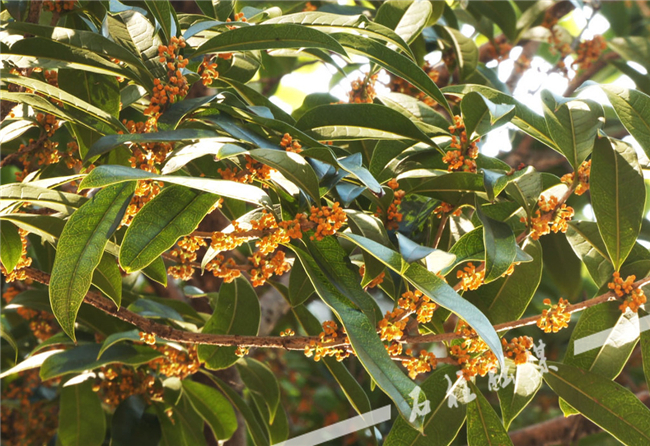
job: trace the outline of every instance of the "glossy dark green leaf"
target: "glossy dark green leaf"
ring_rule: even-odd
[[[264,364],[252,358],[245,357],[236,364],[237,369],[248,391],[251,392],[262,399],[269,413],[269,422],[272,424],[279,406],[280,400],[280,389],[279,384],[273,372]]]
[[[1,247],[0,252],[0,259],[6,271],[12,272],[22,256],[22,241],[17,227],[13,224],[9,222],[5,222],[0,225],[0,237],[1,235],[0,244]]]
[[[584,263],[593,280],[599,287],[606,283],[614,271],[605,245],[595,222],[583,221],[575,221],[569,223],[569,227],[567,231],[566,236],[574,251]]]
[[[503,367],[505,362],[499,338],[486,316],[472,304],[460,296],[447,283],[418,263],[412,263],[405,267],[404,261],[398,253],[369,239],[357,235],[344,233],[340,235],[351,241],[363,249],[371,253],[385,264],[403,277],[437,304],[453,312],[473,327],[494,353]]]
[[[173,35],[172,32],[172,6],[168,0],[145,0],[145,6],[153,16],[160,27],[161,30],[166,41],[169,41]]]
[[[165,188],[152,200],[144,205],[132,221],[125,235],[121,245],[119,260],[122,267],[128,273],[141,270],[174,245],[178,239],[193,232],[214,204],[218,201],[219,197],[215,195],[195,191],[182,186],[170,186]]]
[[[395,75],[400,77],[409,82],[421,91],[431,97],[451,114],[451,110],[441,91],[429,76],[414,62],[410,59],[371,39],[349,34],[340,33],[333,36],[351,53],[361,55],[368,58],[373,62]]]
[[[526,363],[515,366],[514,380],[506,386],[500,386],[498,390],[499,401],[504,425],[507,431],[514,418],[533,400],[542,383],[542,374],[536,364],[532,363]]]
[[[176,310],[165,304],[148,299],[141,298],[132,303],[128,306],[128,310],[148,318],[161,318],[183,322],[183,317]]]
[[[601,137],[595,144],[592,159],[590,186],[593,210],[597,220],[599,230],[615,269],[619,269],[629,254],[633,247],[640,231],[643,214],[645,198],[645,188],[643,180],[643,175],[639,166],[636,153],[631,146],[621,141]]]
[[[334,357],[322,357],[323,362],[340,386],[343,392],[354,409],[360,414],[362,414],[371,410],[370,402],[366,393],[357,380],[342,363],[337,361]],[[322,331],[322,327],[314,315],[303,305],[292,307],[293,314],[309,336],[318,336]]]
[[[205,374],[224,394],[234,407],[236,407],[243,417],[248,431],[255,446],[267,446],[270,444],[269,435],[266,429],[261,425],[255,416],[251,408],[231,386],[211,374]]]
[[[437,176],[421,182],[407,192],[410,194],[415,193],[430,196],[455,205],[461,199],[461,193],[472,192],[485,193],[485,188],[482,175],[465,172],[453,172]]]
[[[297,154],[280,150],[264,149],[254,149],[249,152],[250,156],[257,161],[267,165],[279,171],[283,176],[306,192],[316,204],[320,202],[319,185],[318,179],[313,169],[303,157]]]
[[[158,120],[158,129],[165,131],[171,131],[176,129],[184,117],[214,100],[218,95],[211,95],[196,98],[186,99],[175,103],[165,110]]]
[[[0,220],[5,220],[11,222],[20,228],[37,235],[44,241],[49,242],[54,245],[63,230],[65,223],[62,219],[56,217],[45,215],[11,214],[0,214]]]
[[[483,225],[483,238],[485,251],[486,255],[485,260],[485,282],[488,283],[502,276],[508,269],[513,262],[516,256],[516,238],[511,228],[505,223],[487,217],[481,210],[480,206],[476,206],[477,213]]]
[[[467,37],[456,29],[447,26],[435,25],[434,28],[439,35],[453,48],[456,56],[456,61],[460,73],[461,79],[468,79],[476,70],[478,63],[478,48],[472,39]]]
[[[646,383],[650,382],[650,331],[647,324],[648,318],[648,313],[642,309],[639,310],[639,316],[641,321],[640,327],[641,331],[640,336],[640,347],[642,356],[643,364],[643,369],[645,377]]]
[[[524,313],[534,295],[541,280],[542,272],[542,250],[539,242],[529,240],[523,250],[532,257],[533,261],[517,265],[511,275],[502,277],[480,287],[476,290],[470,290],[463,293],[463,297],[478,307],[490,320],[494,324],[498,324],[519,319]]]
[[[316,291],[319,295],[335,313],[345,328],[353,348],[362,364],[377,384],[395,403],[399,411],[406,417],[410,415],[412,407],[412,397],[409,396],[416,386],[389,357],[382,343],[374,330],[374,325],[343,292],[341,288],[345,289],[336,275],[332,277],[332,270],[328,274],[322,269],[324,265],[317,263],[311,255],[302,249],[295,246],[291,246],[309,276]],[[417,421],[412,424],[417,428],[421,427],[421,423]]]
[[[102,190],[75,212],[65,225],[57,246],[57,255],[54,262],[49,290],[52,309],[63,330],[74,340],[74,323],[80,306],[91,284],[93,272],[99,263],[106,244],[119,224],[135,189],[135,182],[126,182]]]
[[[540,242],[543,249],[544,257],[544,271],[549,277],[557,288],[560,294],[569,300],[573,302],[583,290],[582,265],[581,259],[576,256],[572,251],[570,244],[567,240],[567,236],[561,233],[550,233],[541,238]]]
[[[645,444],[650,441],[650,410],[629,390],[614,382],[595,373],[586,371],[576,367],[559,363],[549,362],[549,372],[543,375],[545,382],[562,398],[587,418],[608,432],[624,444],[631,446]],[[558,369],[554,371],[551,366]]]
[[[309,130],[318,135],[319,139],[336,140],[379,139],[391,139],[408,138],[434,145],[432,141],[408,118],[396,111],[384,106],[375,104],[334,104],[332,105],[322,105],[309,110],[299,119],[296,125],[300,130]]]
[[[93,384],[91,379],[78,384],[64,386],[61,391],[59,411],[59,419],[58,438],[62,446],[102,446],[106,432],[106,418],[98,395],[92,390]]]
[[[222,441],[230,438],[237,428],[237,419],[231,404],[219,391],[212,387],[188,379],[182,382],[184,392],[190,402],[194,408],[201,416],[211,429],[216,439]]]
[[[308,11],[298,13],[284,15],[265,21],[265,24],[284,23],[290,23],[312,27],[325,31],[358,31],[377,39],[392,43],[408,54],[412,54],[407,42],[390,28],[379,23],[370,21],[363,15],[346,16],[318,11]]]
[[[390,242],[385,228],[383,224],[378,218],[362,212],[354,210],[345,210],[348,217],[348,224],[353,233],[360,235],[390,247]],[[382,262],[378,261],[374,256],[364,251],[363,255],[365,267],[365,272],[361,284],[365,286],[383,272],[385,268]]]
[[[613,85],[602,85],[601,87],[606,94],[619,118],[628,131],[637,141],[641,146],[647,155],[650,156],[650,96],[636,90],[631,89],[627,89]]]
[[[119,309],[122,297],[122,276],[115,258],[105,252],[93,273],[92,284],[102,291],[102,292],[114,302]]]
[[[11,183],[0,186],[0,208],[5,209],[9,206],[19,203],[27,202],[39,205],[53,210],[70,214],[86,202],[87,198],[75,194],[58,191],[26,183]]]
[[[187,177],[152,174],[142,170],[116,165],[103,165],[95,168],[84,179],[79,186],[81,190],[88,188],[104,187],[113,184],[137,180],[156,180],[184,186],[209,193],[257,204],[270,204],[271,200],[266,193],[257,187],[232,181],[193,177]]]
[[[141,446],[157,446],[161,438],[161,427],[157,417],[148,411],[148,405],[140,395],[132,395],[120,403],[113,414],[111,422],[111,446],[128,446],[134,444]]]
[[[99,359],[104,352],[109,348],[114,345],[118,343],[126,341],[141,342],[140,330],[134,329],[129,331],[113,333],[106,338],[102,344],[101,348],[98,353],[97,359]]]
[[[179,170],[194,160],[203,156],[209,155],[216,156],[224,150],[229,150],[234,152],[243,150],[242,148],[230,143],[237,142],[234,139],[226,137],[218,137],[214,138],[202,139],[195,143],[184,146],[172,152],[167,158],[161,172],[164,176]]]
[[[162,257],[156,259],[146,267],[142,269],[142,273],[147,277],[152,280],[163,285],[163,286],[167,286],[167,271]]]
[[[124,343],[115,345],[107,349],[103,354],[99,360],[97,357],[102,345],[96,344],[84,344],[48,357],[42,365],[40,372],[41,379],[45,380],[71,373],[80,373],[86,370],[90,370],[98,368],[110,363],[118,363],[133,366],[144,364],[162,355],[161,353],[146,346],[134,345]]]
[[[203,328],[202,333],[221,334],[257,335],[260,323],[261,312],[258,298],[253,288],[246,279],[240,277],[229,283],[223,283],[214,302],[214,312]],[[199,358],[207,368],[215,370],[226,368],[231,366],[239,359],[235,354],[236,347],[228,347],[201,345],[197,348]]]
[[[314,290],[309,279],[300,263],[298,262],[292,267],[289,280],[289,299],[292,306],[298,306],[305,302],[314,292]]]
[[[468,5],[468,9],[472,12],[481,17],[485,17],[492,21],[499,26],[510,42],[516,42],[517,32],[517,13],[512,3],[508,2],[504,2],[496,3],[488,1],[486,2],[474,2]]]
[[[394,1],[390,0],[383,3],[377,12],[375,21],[395,31],[403,39],[410,44],[417,38],[427,24],[432,13],[433,8],[431,2],[414,2]]]
[[[591,100],[568,100],[555,96],[545,89],[542,93],[542,99],[544,106],[544,113],[550,134],[559,149],[576,171],[584,160],[588,157],[592,150],[595,139],[604,120],[604,113],[601,105]]]
[[[439,250],[426,246],[421,245],[414,242],[407,237],[400,233],[396,233],[399,245],[399,251],[402,256],[406,262],[413,262],[422,259],[435,252]]]
[[[496,104],[488,99],[478,92],[471,92],[464,96],[461,102],[461,110],[466,131],[470,139],[484,135],[490,131],[503,125],[510,121],[515,114],[515,104]]]
[[[343,157],[338,159],[338,167],[351,174],[358,179],[372,192],[376,195],[383,195],[383,190],[380,184],[366,168],[362,164],[362,157],[360,153],[358,153]]]
[[[477,397],[467,405],[467,440],[469,446],[502,446],[513,445],[500,419],[490,404],[473,382],[469,384],[470,388]]]
[[[463,390],[467,389],[467,383],[458,379],[455,372],[455,368],[448,366],[440,366],[421,384],[421,389],[426,395],[430,403],[431,412],[425,418],[423,425],[423,433],[412,428],[404,418],[398,417],[385,441],[384,446],[400,446],[404,445],[419,446],[448,446],[458,434],[466,419],[467,401],[462,399]]]
[[[329,50],[342,55],[347,54],[341,45],[329,35],[315,29],[289,23],[281,24],[260,25],[252,27],[242,27],[230,30],[212,38],[200,46],[194,54],[195,57],[201,55],[211,53],[240,51],[263,50],[281,48],[317,48]]]

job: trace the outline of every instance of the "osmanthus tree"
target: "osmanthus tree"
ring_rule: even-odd
[[[529,444],[531,431],[537,441],[572,441],[599,430],[572,422],[584,416],[605,432],[588,438],[600,445],[612,437],[630,446],[650,445],[650,411],[637,394],[650,370],[650,347],[643,287],[650,284],[650,253],[638,239],[650,240],[644,174],[650,149],[650,77],[633,67],[650,67],[646,5],[618,2],[576,6],[576,2],[324,2],[19,1],[2,1],[1,23],[2,97],[2,183],[0,188],[3,289],[2,334],[2,441],[8,445],[138,445],[273,444],[333,422],[392,404],[393,420],[340,439],[342,444]],[[346,102],[327,93],[310,94],[291,114],[268,98],[282,94],[284,74],[325,63],[334,71],[332,84],[351,86]],[[568,85],[564,97],[546,90],[525,104],[511,95],[521,78],[534,72],[531,61]],[[505,124],[510,129],[514,150],[494,158],[481,153],[482,139]],[[584,15],[611,23],[605,34],[591,36],[576,18]],[[608,104],[573,94],[588,79]],[[515,430],[561,413],[577,416],[551,421],[556,428]],[[637,90],[610,83],[623,74],[636,83]],[[506,83],[496,73],[513,71]]]

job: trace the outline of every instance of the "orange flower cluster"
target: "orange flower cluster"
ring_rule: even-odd
[[[387,311],[384,318],[378,322],[379,333],[382,341],[392,341],[401,339],[403,335],[403,330],[405,330],[407,323],[408,312],[401,308],[397,308],[391,312],[392,311]]]
[[[62,12],[69,11],[73,10],[76,2],[76,0],[44,0],[42,6],[43,10],[47,11],[60,13]]]
[[[341,207],[339,203],[335,202],[332,207],[323,206],[320,208],[312,206],[309,220],[316,223],[315,235],[311,236],[311,240],[322,240],[324,237],[333,235],[347,222],[347,215]]]
[[[579,166],[578,171],[578,179],[579,183],[575,190],[575,195],[581,195],[588,191],[590,186],[590,178],[591,160],[589,160],[584,162]],[[561,181],[566,184],[570,185],[573,183],[575,174],[572,172],[562,176]]]
[[[268,279],[274,275],[282,275],[291,269],[291,264],[286,261],[284,251],[277,251],[274,256],[268,255],[264,256],[257,251],[253,256],[249,258],[253,266],[250,272],[251,280],[253,286],[256,287],[264,285]]]
[[[418,290],[404,292],[398,302],[398,307],[410,313],[408,314],[415,313],[419,323],[427,323],[431,321],[434,312],[437,307],[435,303],[431,302],[430,298]]]
[[[385,272],[383,271],[369,283],[367,284],[365,288],[367,289],[374,288],[383,283],[383,281],[385,277]],[[362,277],[365,275],[365,264],[360,266],[359,272]]]
[[[5,277],[5,282],[9,283],[17,280],[19,281],[23,281],[27,278],[24,269],[30,266],[32,262],[31,258],[27,256],[27,241],[26,237],[28,233],[26,230],[20,229],[18,230],[21,240],[22,244],[22,248],[21,257],[15,267],[12,271],[7,271],[4,266],[5,265],[0,264],[0,270]]]
[[[250,347],[247,347],[237,346],[234,353],[235,353],[235,355],[239,357],[243,357],[249,354]]]
[[[239,13],[234,14],[234,21],[248,22],[243,12],[241,12]],[[237,28],[234,26],[227,26],[227,28],[231,30]],[[233,21],[229,18],[228,17],[225,21],[229,23]],[[231,54],[233,53],[229,53],[227,54]]]
[[[243,183],[252,183],[256,179],[262,181],[269,180],[273,170],[268,166],[258,162],[249,156],[245,154],[246,166],[244,170],[240,170],[236,167],[223,169],[219,168],[218,172],[222,177],[222,179]]]
[[[319,341],[311,340],[309,345],[305,347],[304,354],[308,357],[314,356],[314,360],[317,362],[324,357],[335,356],[339,362],[350,356],[350,353],[343,348],[333,347],[328,347],[327,344],[329,344],[341,342],[348,343],[349,341],[344,328],[339,329],[338,325],[333,321],[326,321],[322,323],[323,331],[319,335]]]
[[[533,339],[527,335],[513,338],[508,344],[505,338],[502,338],[502,344],[505,355],[514,361],[516,365],[521,365],[527,363],[530,355],[531,355],[529,350],[533,347]]]
[[[610,289],[620,298],[625,296],[625,299],[619,308],[624,313],[627,309],[627,308],[636,313],[641,305],[645,304],[647,300],[643,290],[639,288],[635,288],[633,284],[636,279],[636,275],[630,275],[624,281],[620,276],[619,272],[614,272],[612,282],[608,283],[608,288]]]
[[[270,233],[259,239],[256,244],[262,254],[269,254],[275,250],[280,244],[287,243],[292,239],[302,239],[301,222],[305,215],[299,213],[294,220],[283,221],[278,224],[274,216],[263,210],[263,215],[259,220],[255,220],[251,222],[253,230],[263,231],[270,230]]]
[[[459,216],[462,214],[462,210],[459,208],[455,210],[453,205],[445,202],[441,202],[439,206],[435,208],[433,212],[437,217],[437,218],[441,219],[444,214],[448,214],[450,213],[454,216]]]
[[[161,384],[155,378],[142,368],[136,369],[130,367],[115,364],[100,368],[100,378],[93,384],[93,391],[99,393],[102,401],[111,407],[115,407],[131,395],[140,395],[149,401],[162,401],[163,395],[163,389]]]
[[[18,373],[18,378],[7,384],[3,382],[2,390],[1,422],[2,444],[8,446],[16,446],[48,444],[54,436],[58,427],[58,405],[40,396],[39,387],[51,388],[56,384],[52,381],[41,382],[38,368]]]
[[[154,122],[168,105],[173,103],[185,96],[189,89],[186,77],[183,75],[181,70],[190,62],[180,54],[180,50],[186,46],[185,39],[172,36],[168,46],[160,45],[158,49],[158,54],[160,63],[164,64],[167,70],[167,82],[163,83],[158,79],[154,79],[154,91],[149,106],[145,109],[144,114],[152,117]]]
[[[500,62],[509,58],[509,54],[512,49],[512,45],[506,41],[496,42],[488,42],[487,47],[487,51],[491,58]]]
[[[201,77],[202,82],[204,86],[209,86],[212,84],[213,80],[218,78],[219,74],[217,70],[217,64],[211,61],[213,56],[204,56],[204,58],[198,69],[198,73]]]
[[[537,322],[537,326],[542,329],[546,333],[556,333],[563,328],[569,327],[568,326],[571,316],[566,310],[569,302],[561,297],[557,304],[551,304],[550,299],[544,299],[543,303],[549,306],[549,309],[545,309]]]
[[[309,12],[316,11],[318,8],[310,2],[307,2],[304,7],[303,10],[303,12]]]
[[[481,338],[477,337],[476,333],[466,322],[461,320],[457,325],[456,333],[463,336],[463,342],[453,344],[449,353],[451,357],[455,358],[458,364],[462,367],[461,371],[465,379],[468,380],[477,375],[484,376],[490,371],[495,369],[498,362],[496,357]]]
[[[280,333],[280,336],[283,337],[288,337],[293,336],[295,335],[295,331],[289,328]]]
[[[141,341],[145,343],[147,345],[155,345],[156,343],[156,339],[155,334],[143,332],[141,332],[143,331],[139,332],[140,340]]]
[[[211,271],[215,277],[222,278],[225,283],[230,283],[236,278],[241,276],[241,271],[237,268],[238,266],[232,258],[225,260],[224,255],[218,255],[208,263],[205,268],[207,271]]]
[[[451,134],[451,142],[450,146],[451,150],[444,155],[442,160],[448,165],[448,171],[462,171],[475,173],[477,170],[475,159],[478,157],[479,151],[476,143],[478,140],[470,142],[466,133],[464,124],[461,117],[457,115],[454,118],[454,125],[448,127]]]
[[[461,286],[464,291],[471,290],[475,290],[482,285],[484,280],[485,274],[485,270],[478,271],[472,262],[470,262],[461,270],[457,271],[457,278],[461,279]]]
[[[420,374],[429,372],[437,367],[437,360],[434,354],[421,349],[419,357],[412,357],[403,361],[402,364],[406,367],[409,372],[409,378],[414,379]],[[409,348],[406,353],[410,356],[411,352]]]
[[[60,122],[54,115],[48,114],[39,113],[35,116],[38,123],[44,131],[47,137],[51,137],[56,131],[60,126]]]
[[[173,278],[186,281],[192,278],[194,271],[192,264],[197,258],[197,251],[202,247],[208,244],[200,237],[187,236],[178,241],[177,247],[172,248],[171,255],[178,258],[180,263],[169,267],[168,272]]]
[[[590,68],[595,61],[599,58],[601,53],[607,48],[607,44],[604,38],[600,35],[596,35],[593,39],[581,42],[577,50],[577,59],[573,62],[572,66],[577,68],[577,70],[585,70]]]
[[[250,239],[246,236],[238,236],[237,233],[242,232],[237,221],[231,221],[235,229],[233,233],[225,233],[217,231],[212,233],[211,240],[211,248],[218,252],[229,251],[235,249]]]
[[[132,199],[128,206],[122,221],[120,225],[129,226],[135,216],[145,204],[152,200],[156,196],[160,193],[163,183],[155,180],[139,180],[138,182]]]
[[[298,153],[302,152],[302,147],[300,143],[292,138],[290,134],[285,133],[282,138],[280,145],[288,152]]]
[[[149,367],[158,373],[167,377],[176,377],[182,380],[198,371],[201,363],[198,358],[197,345],[191,345],[185,350],[173,347],[169,345],[153,346],[152,347],[165,355],[159,358],[154,359],[148,363]]]
[[[530,225],[530,237],[537,241],[541,236],[548,234],[552,231],[555,233],[562,232],[566,232],[568,228],[568,223],[574,215],[574,211],[572,207],[562,204],[558,209],[558,200],[555,196],[551,196],[548,201],[542,195],[537,203],[539,208],[536,212],[536,217],[531,218]],[[525,222],[527,221],[525,217],[521,217],[520,221]]]
[[[401,93],[415,98],[423,102],[430,107],[436,106],[436,101],[429,96],[419,90],[419,89],[403,79],[391,74],[390,77],[390,81],[388,85],[391,91]],[[425,65],[422,69],[434,82],[437,82],[439,77],[439,72],[427,61]]]
[[[370,76],[366,75],[365,79],[360,78],[352,82],[350,91],[348,94],[349,99],[348,100],[349,103],[372,103],[376,95],[375,86],[378,75],[377,74]]]
[[[394,197],[387,211],[386,226],[387,230],[396,230],[399,228],[399,224],[403,219],[403,214],[398,209],[405,195],[404,191],[399,189],[399,184],[396,179],[392,179],[387,184],[394,192]],[[378,208],[374,215],[379,217],[382,209]]]

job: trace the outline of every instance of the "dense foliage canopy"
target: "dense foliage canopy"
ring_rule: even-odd
[[[2,183],[0,190],[2,285],[2,442],[8,445],[147,445],[274,444],[346,418],[391,405],[392,419],[336,440],[340,444],[431,445],[544,444],[585,438],[583,444],[650,445],[650,420],[644,376],[650,376],[650,337],[644,305],[650,282],[650,225],[646,196],[650,149],[650,9],[644,2],[494,1],[281,2],[200,0],[195,2],[3,0],[0,18]],[[540,431],[530,425],[562,414],[567,415]],[[598,425],[577,424],[583,417]]]

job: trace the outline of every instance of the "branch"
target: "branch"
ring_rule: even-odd
[[[285,337],[267,336],[263,337],[234,335],[220,335],[204,333],[194,333],[176,329],[170,326],[158,323],[123,308],[116,308],[113,302],[94,291],[89,291],[85,297],[84,302],[97,308],[106,313],[135,326],[143,332],[153,334],[159,338],[180,343],[225,346],[257,347],[262,348],[277,348],[287,350],[303,350],[310,342],[319,340],[318,336],[306,337],[302,336]],[[426,343],[448,341],[463,337],[455,333],[445,333],[414,336],[406,336],[400,339],[400,343]],[[609,292],[583,302],[568,306],[566,312],[571,313],[578,312],[595,305],[617,299],[615,293]],[[495,325],[494,329],[498,332],[535,324],[540,316],[535,316]],[[49,286],[50,275],[33,268],[29,267],[24,269],[28,278]],[[635,282],[633,286],[637,288],[650,284],[650,276]],[[335,347],[344,346],[349,344],[342,343],[328,343],[327,347]]]

